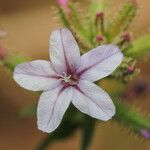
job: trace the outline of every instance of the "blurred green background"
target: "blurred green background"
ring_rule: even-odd
[[[56,1],[52,0],[32,0],[28,1],[24,0],[0,0],[0,27],[4,28],[7,32],[7,37],[0,41],[0,45],[6,48],[9,53],[19,52],[24,55],[30,57],[34,59],[48,59],[48,46],[49,36],[51,31],[57,27],[60,27],[59,21],[57,20],[54,12],[53,11],[52,6],[56,4]],[[12,78],[11,73],[4,68],[0,66],[0,150],[33,150],[36,146],[42,139],[46,135],[38,130],[36,123],[36,118],[32,119],[19,119],[17,113],[25,106],[34,102],[38,101],[38,95],[34,94],[23,89],[16,85]],[[150,150],[150,141],[147,141],[128,133],[128,130],[114,122],[110,121],[105,123],[99,122],[96,129],[91,147],[91,150]],[[149,31],[145,29],[150,27],[150,21],[149,16],[150,12],[149,8],[150,4],[150,0],[139,0],[140,9],[139,14],[132,25],[131,30],[137,35],[143,34],[143,33]],[[78,132],[67,140],[53,143],[49,148],[51,150],[79,150],[80,146],[80,129]],[[147,93],[135,99],[129,100],[128,102],[138,106],[144,111],[150,111],[150,94]],[[143,62],[138,66],[141,66],[141,74],[134,82],[138,80],[143,80],[150,84],[150,72],[149,68],[150,62]],[[114,13],[119,9],[121,5],[125,0],[111,0],[112,9],[110,13]],[[87,0],[83,0],[81,4],[88,3]]]

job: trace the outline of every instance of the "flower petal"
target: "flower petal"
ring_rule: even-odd
[[[44,132],[50,133],[51,132],[55,130],[59,125],[65,112],[69,105],[72,97],[72,88],[70,87],[67,88],[60,86],[56,88],[46,92],[43,92],[41,96],[38,105],[37,112],[37,116],[38,122],[37,120],[38,128]]]
[[[78,73],[81,79],[85,79],[93,81],[93,82],[98,80],[109,75],[110,74],[116,69],[121,62],[123,58],[123,55],[117,46],[113,45],[102,45],[104,46],[100,46],[94,49],[89,52],[84,54],[81,58],[81,65],[77,70]]]
[[[89,115],[90,116],[94,118],[106,121],[106,120],[111,119],[111,118],[115,113],[115,107],[113,103],[108,94],[96,85],[93,83],[89,81],[85,80],[80,80],[80,81],[77,87],[75,89],[74,87],[72,102],[75,106],[76,107],[82,112]]]
[[[50,58],[53,65],[55,69],[58,73],[60,73],[64,72],[69,73],[75,70],[72,69],[76,69],[80,62],[80,53],[78,45],[75,40],[71,32],[66,28],[63,29],[58,29],[52,32],[50,39]]]
[[[58,78],[56,73],[53,69],[51,63],[48,61],[41,60],[37,60],[35,61],[27,62],[16,66],[15,70],[14,71],[14,80],[22,87],[26,89],[34,91],[38,91],[50,89],[55,87],[59,85],[61,81],[56,78]]]

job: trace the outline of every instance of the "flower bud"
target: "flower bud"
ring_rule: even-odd
[[[132,39],[131,34],[130,32],[126,32],[125,34],[124,32],[123,39],[124,41],[128,43],[132,42],[131,41],[131,37]]]
[[[97,12],[96,15],[96,19],[100,19],[99,18],[102,20],[104,16],[104,13],[102,12]]]
[[[5,59],[6,55],[7,55],[5,49],[4,48],[0,46],[0,60],[1,60]]]
[[[128,66],[128,73],[130,73],[130,74],[134,72],[134,67],[132,66]]]
[[[103,43],[104,39],[102,35],[97,35],[96,37],[96,41],[101,43],[102,41]]]
[[[139,4],[138,0],[132,0],[132,1],[135,6],[138,6],[138,2]]]
[[[58,0],[58,4],[65,9],[69,8],[68,7],[68,0]]]

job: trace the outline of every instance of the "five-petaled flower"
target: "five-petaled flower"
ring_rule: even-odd
[[[71,102],[77,108],[82,112],[94,118],[106,121],[112,117],[115,113],[115,107],[109,95],[93,82],[107,76],[113,72],[121,62],[123,58],[123,55],[117,46],[111,44],[97,47],[88,52],[84,54],[80,57],[80,53],[79,48],[71,32],[66,28],[62,29],[58,29],[52,32],[50,39],[50,56],[51,62],[43,60],[37,60],[29,62],[24,63],[17,66],[14,71],[14,78],[17,83],[21,86],[29,90],[36,91],[44,91],[41,95],[38,105],[37,112],[37,120],[38,128],[43,131],[49,133],[55,130],[59,125],[66,110]]]

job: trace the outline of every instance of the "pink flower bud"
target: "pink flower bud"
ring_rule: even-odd
[[[138,6],[138,2],[139,4],[138,0],[132,0],[132,1],[135,6]]]
[[[96,19],[101,18],[99,19],[103,19],[104,15],[104,13],[102,12],[97,12],[96,15]]]
[[[124,32],[123,38],[125,42],[130,43],[131,41],[131,37],[132,39],[131,33],[127,32],[125,34]]]
[[[58,0],[58,4],[65,9],[69,8],[68,7],[68,0]]]
[[[133,73],[134,71],[134,67],[132,66],[128,66],[128,73]]]
[[[4,48],[0,47],[0,60],[4,59],[6,56],[6,52]]]
[[[104,40],[103,36],[99,35],[96,36],[96,41],[99,42],[103,42]]]

